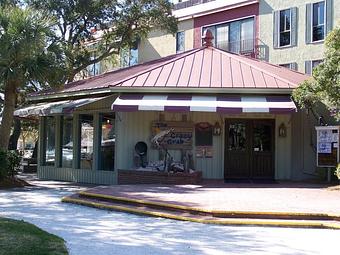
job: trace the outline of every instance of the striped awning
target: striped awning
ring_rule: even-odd
[[[15,116],[21,118],[25,118],[41,116],[45,116],[55,114],[62,114],[62,113],[66,114],[71,113],[76,109],[87,104],[92,103],[101,99],[103,99],[103,97],[99,97],[101,98],[89,98],[73,100],[67,100],[55,102],[44,103],[40,103],[27,106],[15,110],[14,115]]]
[[[167,95],[133,95],[130,94],[118,96],[112,105],[112,110],[119,112],[144,111],[155,111],[178,112],[213,112],[230,114],[247,113],[290,113],[296,111],[296,107],[289,95],[277,96],[243,96],[225,95],[211,96],[189,95],[182,94],[178,95],[171,94]]]

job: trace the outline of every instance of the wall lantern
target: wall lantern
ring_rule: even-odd
[[[279,137],[286,137],[287,133],[287,129],[284,123],[280,123],[282,124],[280,125],[278,130],[279,132]]]
[[[215,136],[219,136],[221,133],[221,127],[219,123],[220,122],[216,122],[214,126],[213,127],[213,135]]]

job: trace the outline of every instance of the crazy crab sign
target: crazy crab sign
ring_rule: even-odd
[[[172,132],[164,136],[164,139],[160,141],[160,145],[164,148],[172,150],[186,149],[191,150],[193,142],[193,123],[189,122],[164,121],[158,121],[152,123],[152,136],[154,136],[160,132],[167,130],[172,129]]]

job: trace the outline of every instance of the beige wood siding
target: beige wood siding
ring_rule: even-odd
[[[100,171],[80,169],[64,168],[57,168],[49,166],[38,166],[38,178],[52,180],[67,181],[83,183],[98,184],[104,184],[108,185],[117,183],[116,176],[116,171]]]
[[[223,130],[221,136],[214,136],[213,141],[213,158],[194,158],[196,169],[203,171],[203,178],[214,179],[222,179],[224,175],[224,122],[226,118],[270,118],[276,120],[275,135],[275,179],[287,180],[291,178],[291,115],[252,114],[229,115],[221,115],[214,113],[188,113],[188,121],[196,122],[207,122],[214,124],[217,120],[221,125]],[[116,118],[116,133],[117,137],[116,144],[116,169],[130,169],[134,168],[134,146],[139,141],[145,141],[148,145],[148,160],[153,161],[158,160],[158,151],[150,149],[151,126],[151,122],[159,119],[159,112],[141,112],[123,113],[117,113]],[[283,122],[287,128],[287,137],[283,138],[279,138],[277,134],[278,127]],[[165,120],[170,121],[180,121],[182,114],[177,114],[165,113]],[[180,151],[169,151],[176,160],[180,160]],[[195,151],[193,147],[193,154]]]

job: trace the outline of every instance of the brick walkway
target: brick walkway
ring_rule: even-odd
[[[297,183],[261,184],[237,184],[233,183],[229,184],[214,182],[216,183],[207,183],[200,185],[178,185],[174,186],[156,185],[132,185],[102,186],[96,187],[88,190],[88,192],[135,199],[189,206],[213,210],[236,211],[265,212],[290,212],[313,213],[324,213],[340,215],[340,190],[333,190],[327,189],[327,186],[315,184]]]

